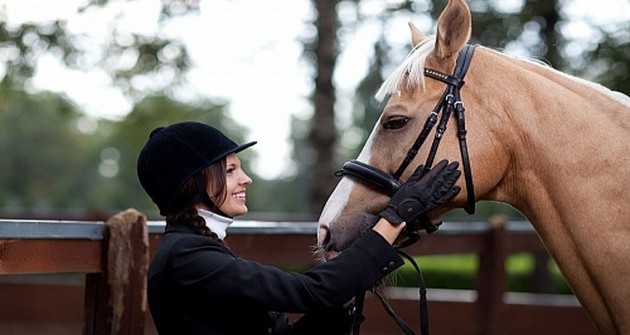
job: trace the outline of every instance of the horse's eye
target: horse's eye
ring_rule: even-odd
[[[410,119],[409,117],[401,116],[393,116],[387,120],[383,125],[383,128],[387,130],[393,130],[403,128],[407,123]]]

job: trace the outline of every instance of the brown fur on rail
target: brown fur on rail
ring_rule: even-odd
[[[108,283],[110,287],[110,304],[112,308],[112,328],[117,331],[120,329],[123,316],[126,304],[125,300],[125,296],[133,293],[129,292],[130,280],[129,275],[132,269],[138,266],[143,267],[138,271],[146,275],[149,259],[149,249],[148,230],[146,224],[146,217],[141,213],[133,209],[128,209],[109,218],[106,223],[109,236],[107,261],[108,273]],[[146,311],[146,280],[142,280],[141,300],[142,311]],[[138,239],[137,234],[141,235],[140,244],[134,246],[133,241]]]

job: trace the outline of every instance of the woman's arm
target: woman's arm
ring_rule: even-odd
[[[173,245],[165,270],[176,285],[199,293],[200,298],[213,296],[246,301],[263,309],[290,312],[304,312],[341,306],[359,292],[367,289],[375,282],[390,273],[403,264],[401,258],[382,235],[375,231],[370,230],[336,258],[314,267],[302,274],[289,272],[236,257],[226,252],[224,248],[209,239],[194,235],[182,239]]]

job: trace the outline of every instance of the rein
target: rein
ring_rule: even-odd
[[[474,187],[466,139],[467,133],[464,114],[465,110],[461,98],[460,90],[464,84],[464,78],[467,72],[476,47],[472,45],[466,45],[459,53],[456,62],[454,73],[450,75],[435,70],[424,68],[424,74],[428,77],[441,81],[447,85],[445,91],[427,119],[422,129],[400,165],[393,175],[359,161],[355,160],[347,161],[335,175],[339,177],[346,176],[354,177],[376,188],[391,197],[402,185],[401,176],[414,159],[435,125],[439,122],[421,175],[428,173],[433,164],[440,142],[445,132],[451,115],[456,118],[460,151],[464,173],[467,192],[467,202],[464,208],[469,215],[475,213],[475,206]],[[434,225],[426,216],[419,221],[420,227],[410,224],[405,228],[406,239],[396,246],[397,252],[407,259],[416,270],[419,280],[420,298],[419,302],[420,324],[420,335],[429,335],[428,318],[428,305],[426,297],[426,290],[423,277],[419,267],[411,257],[399,249],[413,244],[419,240],[423,230],[430,234],[437,230],[440,223]],[[384,309],[394,320],[406,335],[416,335],[412,329],[401,319],[395,313],[381,293],[374,288],[370,289],[379,299]],[[360,292],[355,298],[355,316],[351,334],[358,335],[360,330],[360,325],[363,320],[362,310],[366,292]]]
[[[419,285],[419,306],[420,334],[427,335],[429,334],[428,319],[428,304],[426,287],[422,273],[419,266],[412,257],[399,249],[401,247],[396,247],[398,253],[409,261],[414,268],[418,277]],[[416,334],[409,325],[396,314],[391,306],[387,301],[387,299],[375,286],[369,290],[376,295],[385,311],[396,323],[405,335],[416,335]],[[351,334],[355,335],[359,335],[360,331],[360,326],[364,319],[362,314],[365,296],[366,292],[360,292],[355,298],[355,311]]]

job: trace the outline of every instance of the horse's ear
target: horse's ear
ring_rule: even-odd
[[[455,55],[463,48],[470,38],[471,32],[471,14],[468,6],[464,0],[449,0],[447,5],[439,17],[437,23],[436,44],[435,48],[437,56],[441,58],[449,57]]]
[[[421,42],[423,40],[426,38],[425,34],[420,31],[413,23],[409,22],[408,24],[411,31],[411,35],[412,45],[414,47],[418,46]]]

